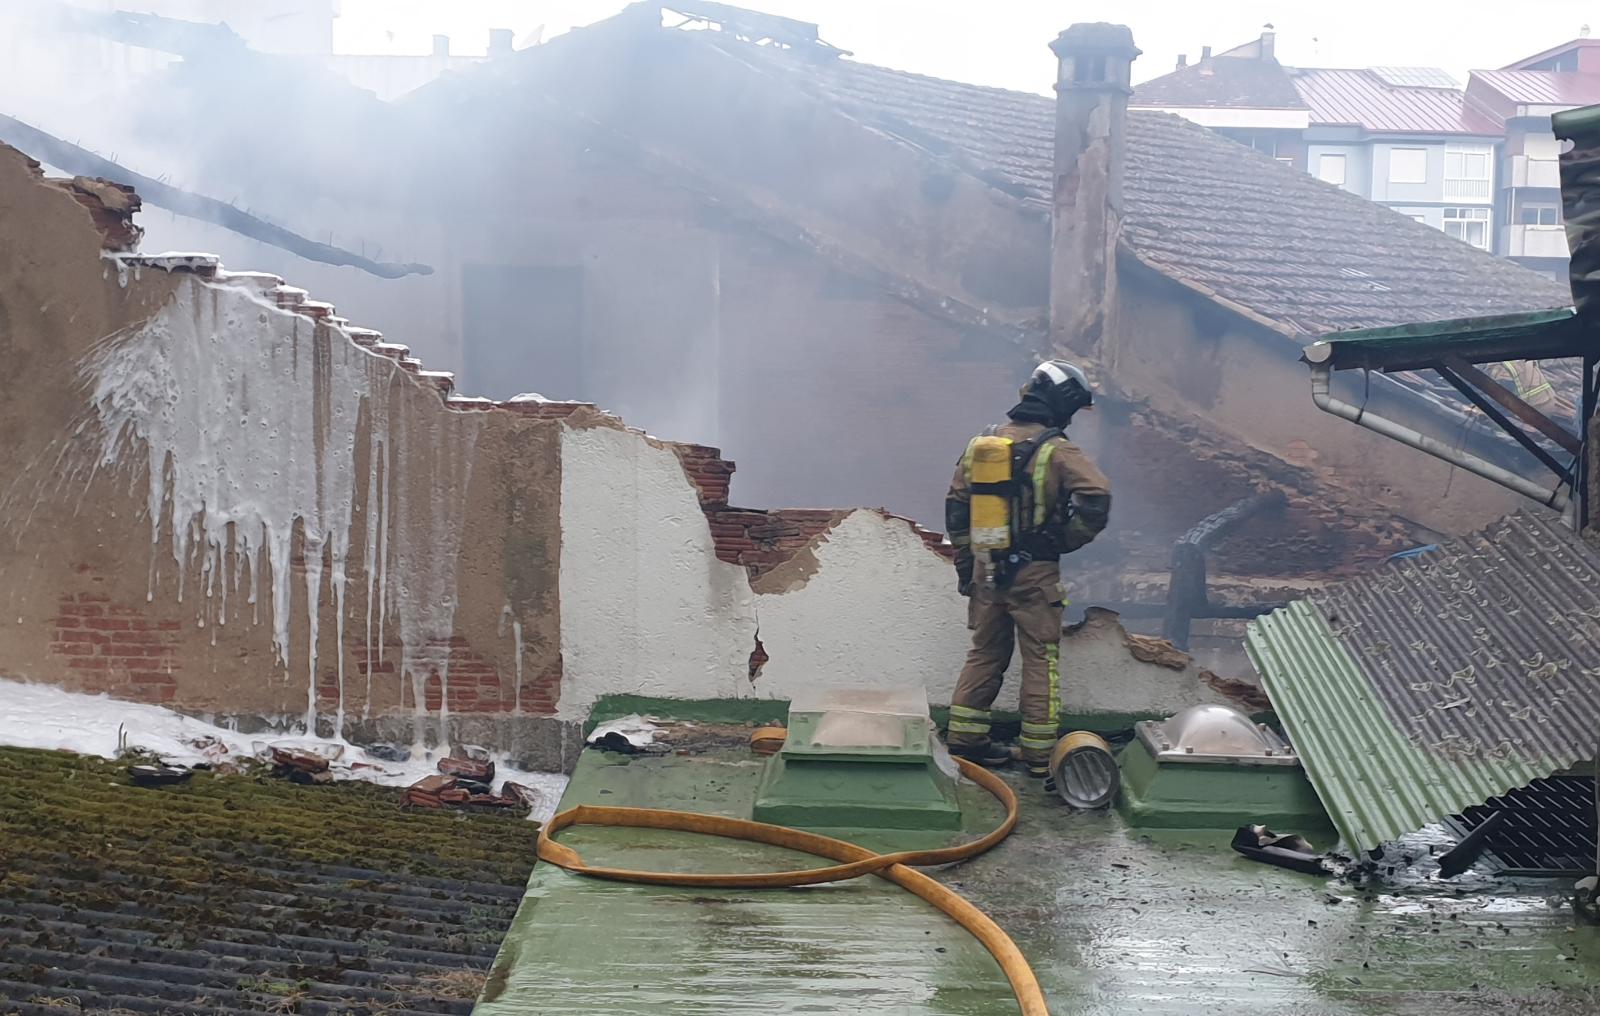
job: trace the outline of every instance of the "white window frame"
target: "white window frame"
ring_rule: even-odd
[[[1317,178],[1327,183],[1339,186],[1345,185],[1347,178],[1347,156],[1343,153],[1320,153],[1318,159]],[[1331,174],[1329,171],[1330,163],[1338,168],[1336,174]]]
[[[1388,184],[1427,184],[1428,164],[1428,149],[1420,147],[1398,147],[1390,149],[1388,171]],[[1408,162],[1413,155],[1420,159],[1419,168],[1416,173],[1403,176],[1399,172],[1403,162]],[[1401,160],[1402,153],[1406,156],[1406,160]]]
[[[1491,196],[1493,171],[1493,146],[1488,144],[1446,144],[1444,160],[1444,184],[1443,195],[1446,200],[1488,200]]]
[[[1491,235],[1491,220],[1489,207],[1452,206],[1443,208],[1442,230],[1448,235],[1478,249],[1486,251],[1490,249]]]
[[[1561,207],[1559,203],[1551,202],[1526,202],[1517,207],[1515,220],[1513,224],[1528,226],[1542,226],[1547,227],[1561,225]],[[1523,220],[1523,215],[1531,211],[1536,212],[1534,223]],[[1549,213],[1550,222],[1541,221],[1545,212]]]

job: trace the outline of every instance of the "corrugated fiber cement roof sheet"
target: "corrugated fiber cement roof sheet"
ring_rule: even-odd
[[[1421,556],[1392,563],[1370,576],[1330,588],[1250,623],[1246,646],[1280,717],[1348,850],[1365,850],[1594,756],[1600,739],[1600,553],[1555,522],[1520,513]]]

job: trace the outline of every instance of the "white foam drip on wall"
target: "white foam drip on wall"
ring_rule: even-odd
[[[340,723],[344,709],[342,635],[348,552],[354,505],[356,432],[362,402],[373,388],[371,370],[380,361],[349,341],[316,343],[313,323],[262,300],[242,286],[213,286],[187,276],[178,282],[168,303],[141,327],[101,344],[84,364],[101,430],[98,466],[110,466],[142,450],[148,470],[147,508],[153,544],[159,544],[166,514],[182,601],[184,575],[198,562],[204,582],[197,623],[227,623],[226,595],[241,565],[250,568],[250,599],[257,623],[263,571],[270,571],[272,643],[279,665],[288,668],[293,536],[297,525],[302,531],[309,628],[306,724],[315,729],[319,625],[325,556],[338,619]],[[153,560],[150,596],[160,573]],[[239,555],[229,575],[229,552]]]
[[[449,666],[457,600],[456,566],[461,544],[463,514],[470,485],[475,442],[484,417],[480,414],[447,414],[421,434],[415,434],[406,414],[399,414],[392,434],[396,446],[390,460],[395,466],[400,494],[394,501],[392,575],[388,576],[385,611],[392,611],[399,622],[402,646],[400,680],[410,684],[416,718],[415,737],[421,744],[427,715],[426,685],[430,676],[437,675],[440,682],[440,706],[437,728],[438,745],[448,746],[449,694]],[[392,498],[395,488],[386,478]]]
[[[513,715],[520,715],[522,711],[521,704],[521,692],[523,672],[523,656],[525,645],[521,620],[509,602],[502,607],[497,634],[501,638],[505,637],[509,628],[513,637],[515,682],[514,687],[514,702],[512,710]]]

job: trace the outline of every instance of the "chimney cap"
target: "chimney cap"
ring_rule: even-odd
[[[1121,56],[1130,61],[1142,54],[1134,44],[1131,28],[1123,25],[1100,22],[1074,24],[1065,30],[1049,45],[1059,58],[1070,54],[1089,53]]]

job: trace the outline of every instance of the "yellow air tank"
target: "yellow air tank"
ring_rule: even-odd
[[[1010,549],[1011,541],[1011,499],[1008,493],[994,492],[1001,490],[1010,491],[1012,442],[1009,438],[985,435],[974,438],[970,451],[971,525],[970,536],[972,549],[979,552]]]

